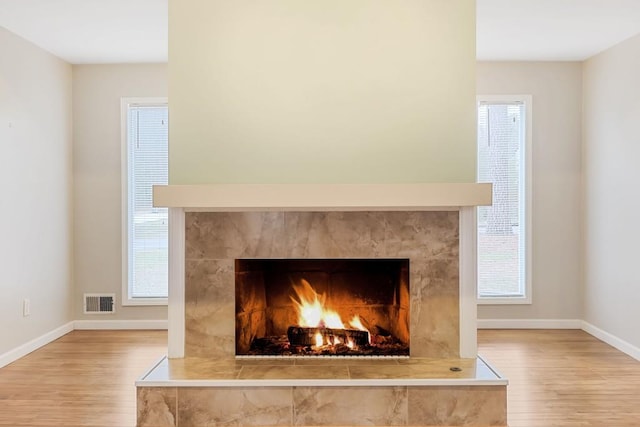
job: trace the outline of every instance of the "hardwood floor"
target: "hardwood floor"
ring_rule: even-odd
[[[135,380],[166,352],[167,331],[74,331],[48,345],[5,367],[0,370],[0,426],[64,426],[135,427],[136,413],[136,393],[134,385]]]
[[[479,352],[503,375],[509,379],[508,394],[508,419],[510,427],[575,426],[621,427],[640,427],[640,362],[622,353],[582,331],[574,330],[480,330],[478,334]]]
[[[508,391],[509,406],[508,413],[510,427],[590,426],[621,427],[640,426],[640,363],[581,331],[481,330],[479,334],[479,352],[510,380]],[[135,425],[135,380],[160,357],[166,353],[166,331],[75,331],[16,362],[0,369],[0,426],[64,426],[129,427]]]

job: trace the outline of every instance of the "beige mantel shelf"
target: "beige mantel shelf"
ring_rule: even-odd
[[[423,184],[221,184],[199,185],[176,185],[154,186],[153,193],[154,206],[213,211],[273,211],[277,210],[290,211],[316,211],[413,210],[431,210],[439,208],[451,208],[490,205],[492,201],[492,185],[488,183],[427,183]]]

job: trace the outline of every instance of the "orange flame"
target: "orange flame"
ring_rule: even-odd
[[[292,296],[291,299],[297,307],[299,312],[299,317],[298,322],[300,326],[307,327],[325,327],[337,329],[346,329],[338,313],[332,310],[329,310],[324,307],[325,303],[325,295],[316,293],[308,281],[302,279],[299,285],[293,285],[294,291],[297,297],[297,299]]]
[[[299,326],[306,327],[325,327],[335,329],[346,329],[338,313],[325,307],[325,302],[326,298],[324,294],[318,294],[309,283],[306,279],[301,279],[300,284],[292,284],[295,295],[290,297],[297,308],[299,316],[298,321]],[[350,328],[369,332],[362,322],[358,315],[355,315],[349,323]],[[316,334],[315,337],[316,346],[321,347],[324,343],[323,338],[321,334]],[[340,344],[339,337],[327,338],[327,344],[332,345]],[[353,349],[355,345],[350,338],[344,344]],[[371,344],[371,334],[369,334],[369,344]]]
[[[349,323],[352,328],[360,330],[369,332],[369,331],[362,323],[358,315],[355,315]],[[368,336],[369,340],[369,344],[371,344],[371,333],[369,333]]]

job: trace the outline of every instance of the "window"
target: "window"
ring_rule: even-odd
[[[122,169],[123,203],[123,305],[143,305],[166,304],[168,291],[168,208],[154,208],[152,202],[152,185],[157,184],[168,184],[168,110],[166,99],[148,98],[124,98],[122,102]]]
[[[530,226],[531,222],[530,207],[531,179],[530,174],[531,148],[531,98],[527,96],[501,96],[497,97],[478,97],[478,182],[493,182],[493,205],[478,207],[477,222],[478,298],[480,303],[494,304],[509,303],[531,303],[530,246]]]

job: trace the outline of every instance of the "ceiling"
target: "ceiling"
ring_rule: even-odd
[[[168,34],[167,0],[0,0],[0,25],[73,64],[106,63],[166,62]],[[477,56],[479,60],[563,60],[576,61],[583,60],[640,32],[640,0],[477,0]]]
[[[628,38],[640,33],[640,0],[477,0],[477,59],[482,60],[559,60],[580,61],[588,58]]]
[[[0,0],[0,25],[70,63],[111,63],[167,62],[168,28],[167,0]]]

